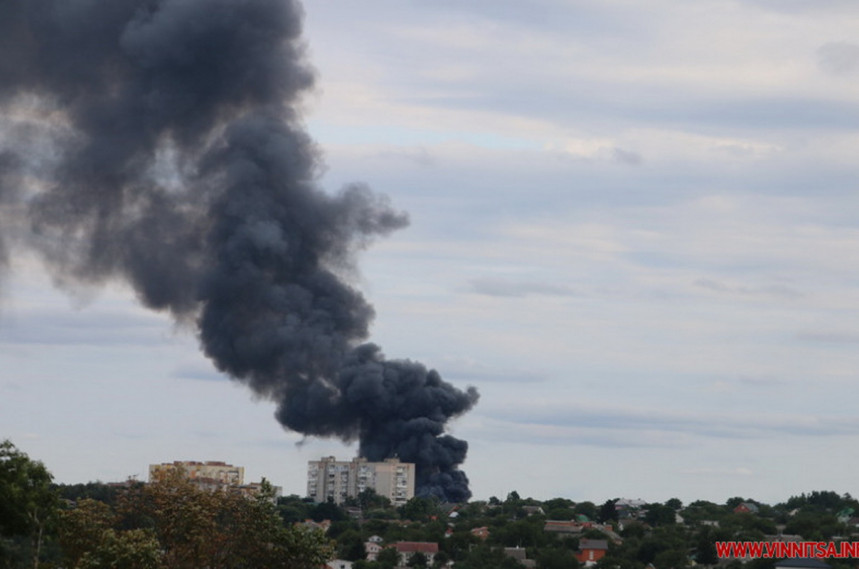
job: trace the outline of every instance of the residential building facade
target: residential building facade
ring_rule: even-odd
[[[153,482],[166,473],[178,470],[184,473],[187,478],[204,487],[212,486],[214,489],[229,486],[242,486],[244,482],[244,467],[231,465],[220,461],[208,461],[204,462],[190,461],[175,461],[171,463],[153,464],[149,466],[149,481]]]
[[[199,488],[211,491],[229,490],[243,494],[250,497],[259,495],[263,490],[264,486],[263,482],[245,484],[244,479],[244,467],[231,465],[221,461],[208,461],[204,462],[192,461],[175,461],[171,463],[151,464],[149,468],[149,482],[153,482],[168,473],[177,471],[181,473]],[[268,491],[273,491],[273,499],[280,496],[282,492],[281,487],[268,485]]]
[[[307,496],[318,502],[324,502],[330,499],[338,504],[342,504],[347,497],[355,497],[364,490],[371,489],[381,496],[388,498],[396,506],[403,505],[414,496],[416,470],[414,463],[404,463],[393,457],[382,462],[370,462],[360,457],[347,461],[338,461],[332,456],[308,462],[308,475]]]

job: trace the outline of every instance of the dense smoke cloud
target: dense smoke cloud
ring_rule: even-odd
[[[318,152],[301,126],[295,105],[314,80],[303,54],[300,6],[287,0],[0,0],[0,264],[5,262],[13,245],[24,243],[39,250],[60,285],[99,284],[115,278],[130,282],[144,306],[168,312],[179,321],[196,324],[204,351],[222,371],[278,403],[277,419],[286,427],[305,434],[359,441],[361,454],[374,461],[395,455],[418,464],[418,491],[457,501],[469,498],[468,480],[459,468],[468,444],[443,433],[448,420],[470,409],[478,398],[475,390],[460,391],[417,362],[386,360],[376,345],[364,344],[374,312],[362,295],[339,276],[351,272],[354,253],[372,240],[408,224],[407,216],[364,187],[355,184],[332,196],[317,188]]]

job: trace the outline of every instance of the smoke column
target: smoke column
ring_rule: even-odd
[[[354,254],[375,238],[407,225],[408,218],[366,188],[356,184],[330,196],[317,187],[319,152],[303,130],[295,105],[314,82],[300,42],[302,8],[291,0],[0,0],[0,264],[6,265],[15,247],[26,246],[39,250],[60,286],[95,285],[119,278],[130,283],[142,304],[196,326],[203,350],[219,369],[277,404],[276,418],[287,428],[309,435],[359,442],[361,454],[372,461],[395,455],[418,466],[418,493],[460,502],[470,496],[467,477],[458,467],[466,457],[467,443],[444,433],[447,421],[469,410],[479,398],[473,387],[463,392],[417,362],[386,360],[377,346],[365,343],[374,311],[362,295],[339,276],[351,271]]]

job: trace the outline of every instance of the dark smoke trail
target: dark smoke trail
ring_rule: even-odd
[[[219,369],[278,403],[277,417],[284,426],[305,434],[360,441],[360,452],[373,461],[394,455],[418,464],[419,492],[458,501],[470,497],[467,478],[459,469],[468,444],[443,433],[448,420],[470,409],[478,398],[474,388],[462,392],[416,362],[385,360],[376,346],[364,343],[374,311],[361,294],[337,276],[351,268],[354,253],[375,238],[407,225],[407,217],[362,186],[350,186],[333,197],[317,188],[318,156],[295,111],[300,96],[313,85],[313,76],[304,59],[300,7],[290,0],[0,0],[0,264],[26,231],[27,242],[42,253],[59,284],[98,284],[118,277],[131,283],[143,305],[197,324],[203,349]],[[21,226],[22,211],[30,227]]]

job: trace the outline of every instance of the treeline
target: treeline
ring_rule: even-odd
[[[173,473],[151,484],[130,483],[121,488],[97,484],[58,486],[52,484],[51,475],[42,463],[31,459],[9,442],[0,443],[0,566],[8,568],[123,569],[251,569],[266,568],[317,569],[334,556],[333,542],[320,531],[283,523],[270,485],[253,498],[234,492],[211,492],[199,489],[179,473]]]
[[[0,567],[44,569],[199,569],[289,568],[317,569],[333,558],[353,561],[353,569],[392,569],[399,563],[394,549],[384,548],[376,561],[365,560],[365,544],[371,537],[389,545],[406,540],[439,544],[432,565],[426,556],[416,555],[409,560],[410,567],[448,567],[452,562],[456,569],[520,569],[523,565],[505,552],[505,548],[519,548],[538,569],[574,569],[580,565],[576,557],[583,539],[607,541],[607,553],[597,564],[597,569],[677,569],[691,567],[770,569],[776,560],[717,560],[715,541],[760,541],[776,539],[815,541],[856,540],[859,503],[849,495],[822,490],[792,497],[782,503],[770,505],[738,496],[720,504],[701,500],[686,504],[677,499],[637,506],[613,499],[599,504],[559,498],[540,501],[511,492],[504,498],[448,505],[429,498],[415,498],[397,509],[386,499],[368,491],[342,505],[315,502],[295,495],[276,499],[267,490],[252,499],[236,493],[202,491],[178,475],[152,483],[54,485],[47,468],[6,442],[0,443]],[[547,531],[547,521],[575,521],[573,532]],[[827,560],[834,569],[855,567],[853,560]]]
[[[522,548],[539,569],[570,569],[580,566],[575,556],[582,539],[605,540],[609,551],[597,564],[597,569],[672,569],[719,566],[728,569],[770,569],[777,560],[719,560],[716,555],[715,541],[763,541],[777,539],[816,541],[855,540],[859,503],[850,496],[828,491],[813,491],[772,506],[749,498],[733,497],[720,504],[700,500],[685,505],[678,499],[630,507],[615,499],[598,504],[559,498],[543,501],[521,497],[513,491],[503,500],[496,498],[464,504],[442,504],[427,498],[416,498],[398,510],[379,502],[362,510],[361,518],[355,518],[355,501],[342,508],[332,504],[313,504],[295,495],[280,499],[281,514],[296,522],[303,518],[332,520],[327,535],[335,540],[338,558],[353,561],[353,569],[392,569],[397,564],[396,555],[388,554],[373,562],[365,561],[364,542],[377,535],[385,545],[403,541],[437,542],[440,548],[434,564],[438,569],[452,560],[457,569],[521,568],[522,564],[505,554],[505,548]],[[565,534],[546,530],[547,520],[577,520],[577,532]],[[834,569],[854,568],[854,560],[827,560]],[[421,567],[425,560],[419,559],[411,565]],[[485,526],[486,532],[471,531]],[[484,539],[475,534],[488,533]]]

